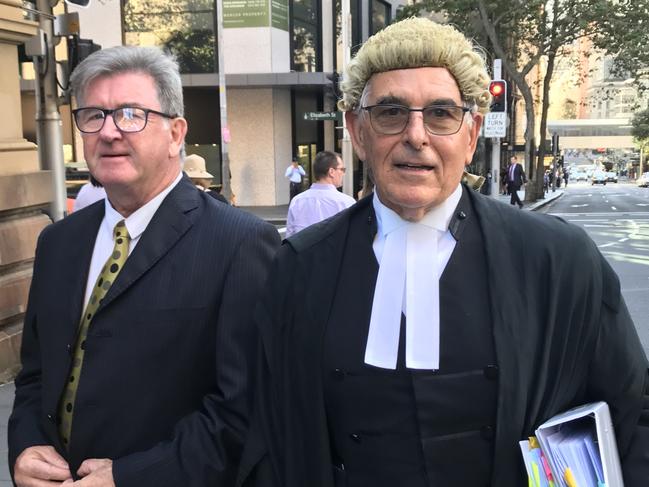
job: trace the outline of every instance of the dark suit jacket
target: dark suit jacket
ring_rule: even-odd
[[[510,175],[510,167],[508,167],[507,172],[507,180],[510,190],[519,190],[523,183],[527,182],[526,181],[524,170],[520,164],[515,164],[513,179]]]
[[[531,434],[539,424],[565,409],[594,400],[606,400],[611,408],[627,487],[645,487],[649,476],[649,381],[646,358],[623,300],[617,277],[583,230],[552,217],[521,211],[468,191],[484,236],[494,341],[499,373],[496,427],[492,478],[484,481],[495,487],[515,487],[526,485],[518,442]],[[322,340],[337,288],[336,284],[346,240],[355,231],[355,239],[366,238],[371,242],[377,230],[370,196],[341,213],[288,239],[279,251],[259,308],[255,314],[263,345],[257,380],[256,409],[241,465],[238,484],[247,486],[326,487],[341,485],[331,457],[323,388]]]
[[[8,429],[10,467],[25,448],[35,445],[53,445],[68,460],[74,473],[85,458],[112,458],[116,486],[142,487],[227,485],[232,481],[248,424],[248,389],[255,338],[251,324],[251,308],[280,239],[274,228],[251,215],[215,201],[184,177],[163,201],[93,318],[86,342],[85,357],[79,385],[69,453],[61,447],[56,422],[58,402],[68,375],[96,233],[105,211],[102,201],[44,229],[39,239],[23,335],[22,356],[23,368],[16,380],[16,398]]]

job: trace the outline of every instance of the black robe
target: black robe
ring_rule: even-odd
[[[550,417],[569,408],[592,401],[605,400],[610,406],[627,487],[649,486],[649,380],[647,360],[622,297],[618,277],[583,230],[555,217],[520,211],[465,189],[469,193],[484,236],[495,348],[500,375],[492,478],[484,481],[498,487],[526,486],[518,441],[532,435],[536,427]],[[265,295],[255,312],[261,340],[256,402],[250,431],[239,473],[239,486],[328,487],[335,486],[323,393],[323,338],[335,290],[345,242],[349,232],[364,232],[371,240],[376,230],[370,196],[347,210],[286,240],[275,260]],[[349,225],[352,216],[360,213],[372,230]]]

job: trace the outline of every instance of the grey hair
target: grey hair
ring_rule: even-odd
[[[76,97],[79,105],[83,105],[85,91],[90,83],[98,78],[111,76],[122,73],[134,72],[147,74],[152,77],[157,90],[161,111],[173,116],[184,117],[184,110],[182,84],[178,65],[174,58],[157,47],[117,46],[95,52],[79,64],[72,74],[70,81],[72,92]]]

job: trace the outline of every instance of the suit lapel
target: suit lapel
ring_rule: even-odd
[[[59,267],[64,274],[61,281],[70,284],[69,292],[61,294],[61,298],[67,300],[65,308],[68,312],[68,318],[65,322],[64,335],[65,343],[74,343],[83,309],[87,280],[97,234],[104,215],[105,208],[103,200],[94,204],[78,214],[73,221],[74,227],[66,234],[75,236],[60,247],[61,261],[67,263]]]
[[[142,235],[136,247],[128,258],[124,267],[109,290],[97,312],[99,312],[123,293],[160,260],[181,238],[193,225],[197,217],[196,213],[190,216],[191,212],[199,206],[199,193],[186,176],[176,186],[165,198]]]

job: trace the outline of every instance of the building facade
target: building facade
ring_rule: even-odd
[[[204,156],[217,184],[221,179],[221,131],[226,128],[231,141],[228,145],[232,188],[239,206],[270,206],[288,203],[289,193],[284,171],[293,157],[297,157],[310,175],[312,162],[317,152],[324,149],[341,152],[342,129],[339,120],[311,120],[307,114],[335,112],[336,95],[332,83],[333,73],[342,71],[341,0],[223,0],[223,46],[227,100],[227,128],[220,125],[220,101],[217,50],[217,2],[213,0],[182,0],[171,2],[160,0],[105,0],[91,4],[89,8],[67,8],[80,14],[80,37],[90,39],[105,48],[117,45],[156,45],[168,49],[176,55],[182,71],[186,114],[189,124],[186,151]],[[357,47],[370,35],[385,27],[395,18],[398,6],[405,2],[390,0],[350,0],[352,45]],[[73,153],[76,160],[82,160],[81,147],[75,147]],[[356,160],[354,167],[358,187],[361,168]]]

